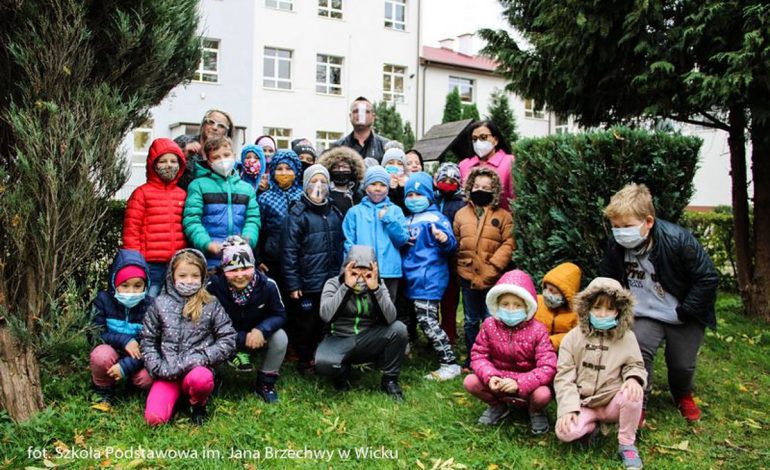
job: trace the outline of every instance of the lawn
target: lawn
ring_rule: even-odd
[[[268,406],[251,392],[252,378],[225,374],[223,387],[212,403],[210,421],[198,429],[183,416],[158,429],[149,429],[142,420],[144,397],[138,393],[124,397],[109,414],[91,409],[86,349],[71,352],[43,376],[48,409],[27,424],[14,425],[5,413],[0,415],[0,468],[44,468],[58,465],[74,468],[447,468],[492,469],[535,468],[620,468],[614,428],[593,450],[559,443],[552,432],[542,437],[531,437],[526,419],[514,416],[498,427],[482,427],[475,423],[485,406],[465,393],[460,379],[438,384],[421,378],[436,365],[423,343],[406,362],[401,378],[407,401],[399,405],[378,391],[379,375],[376,371],[358,371],[352,392],[338,393],[323,380],[302,378],[294,372],[293,364],[285,364],[280,384],[281,403]],[[638,443],[646,467],[659,469],[732,468],[770,468],[770,403],[768,366],[770,353],[770,332],[765,332],[766,325],[749,322],[740,313],[740,302],[735,296],[721,295],[718,304],[719,331],[709,332],[700,354],[696,383],[704,417],[696,426],[688,426],[672,404],[667,391],[664,364],[659,361],[648,416],[649,427],[640,432]],[[552,425],[555,418],[555,403],[548,407]]]

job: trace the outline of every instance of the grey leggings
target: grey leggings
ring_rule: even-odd
[[[431,344],[438,357],[440,364],[456,364],[456,357],[453,351],[447,335],[441,327],[438,318],[439,301],[423,300],[414,300],[414,305],[417,322]]]
[[[246,352],[250,354],[257,353],[263,353],[264,357],[259,371],[265,373],[278,373],[284,359],[286,353],[288,342],[287,336],[283,329],[279,329],[273,333],[262,348],[256,350],[252,350],[247,348],[239,349],[239,352]]]

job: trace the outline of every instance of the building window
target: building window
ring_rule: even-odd
[[[529,118],[538,119],[544,119],[545,115],[544,111],[542,107],[535,109],[535,101],[532,99],[524,99],[525,111],[525,117]]]
[[[292,90],[291,79],[291,73],[292,51],[281,49],[266,47],[264,49],[263,74],[263,87],[287,90]]]
[[[294,1],[292,0],[265,0],[265,6],[269,8],[286,11],[293,11],[293,7]]]
[[[342,64],[343,58],[333,56],[318,54],[317,57],[316,80],[316,92],[325,94],[338,95],[342,94],[341,80],[342,70]]]
[[[557,114],[555,116],[555,123],[554,128],[556,134],[565,134],[569,132],[569,121],[568,116],[564,116]]]
[[[449,76],[449,90],[450,92],[457,88],[459,92],[461,99],[462,103],[473,103],[474,99],[473,88],[474,90],[474,80],[458,77]]]
[[[202,47],[202,56],[198,67],[192,79],[195,81],[210,83],[218,83],[218,67],[219,45],[219,40],[206,38],[203,38],[201,43]]]
[[[132,158],[131,162],[136,165],[144,165],[146,162],[150,146],[153,139],[153,129],[154,121],[151,118],[133,130]]]
[[[405,98],[404,87],[406,72],[406,67],[388,64],[384,64],[383,69],[383,100],[386,101],[396,103],[403,103]]]
[[[343,19],[342,4],[342,0],[318,0],[318,14],[319,16],[337,19]]]
[[[277,149],[290,149],[290,143],[292,139],[292,129],[282,128],[263,127],[263,135],[267,135],[272,136],[276,143]]]
[[[343,134],[342,132],[322,131],[316,131],[316,147],[320,153],[321,152],[331,147],[331,144],[338,140],[342,138]]]
[[[401,31],[405,31],[406,21],[406,0],[385,0],[384,5],[384,27]]]

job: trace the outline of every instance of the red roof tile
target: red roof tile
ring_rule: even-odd
[[[467,68],[489,72],[494,72],[497,66],[496,62],[488,58],[480,56],[473,56],[460,53],[448,49],[423,46],[423,53],[421,59],[426,62],[438,63],[456,67]]]

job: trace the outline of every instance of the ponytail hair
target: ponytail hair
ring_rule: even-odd
[[[201,288],[193,295],[186,299],[182,314],[184,318],[188,318],[197,324],[202,314],[204,306],[214,299],[206,289],[205,284],[207,272],[207,267],[204,259],[190,251],[185,251],[175,256],[172,263],[172,274],[180,263],[187,263],[193,265],[199,269],[201,274]]]

